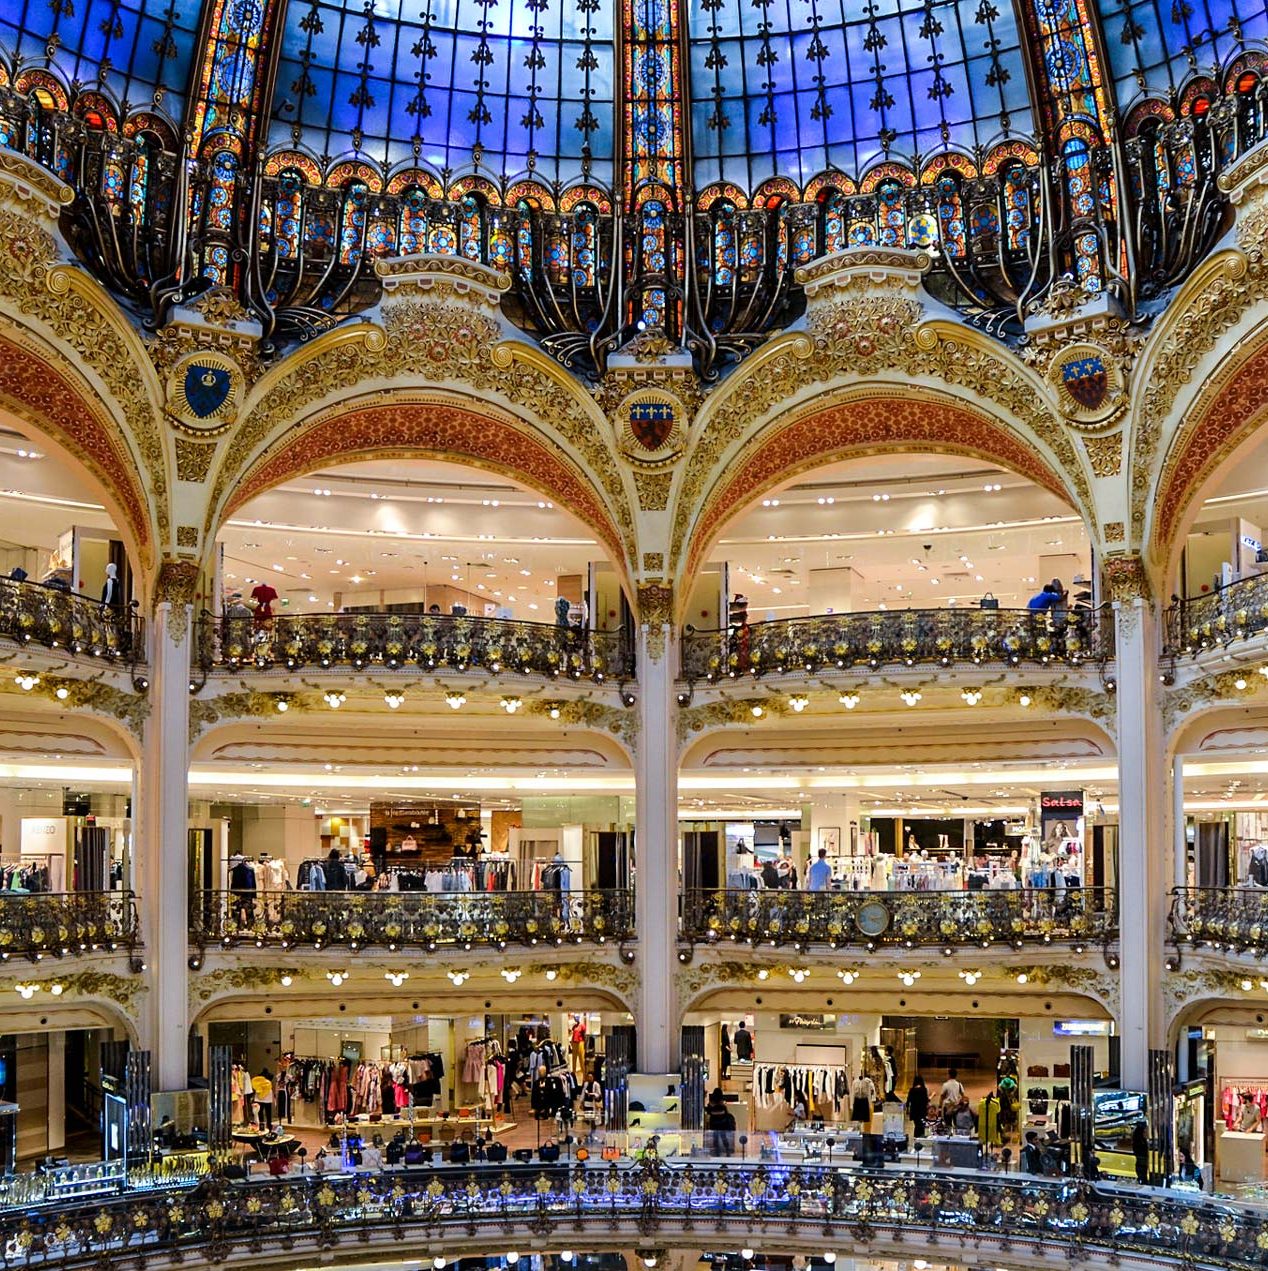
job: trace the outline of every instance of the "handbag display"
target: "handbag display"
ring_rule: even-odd
[[[979,608],[985,610],[998,610],[1000,606],[998,600],[993,593],[989,592],[979,599]]]
[[[1032,1078],[1045,1078],[1049,1076],[1049,1068],[1045,1065],[1032,1065],[1027,1068],[1027,1077]]]
[[[1071,1066],[1067,1063],[1058,1063],[1053,1066],[1052,1075],[1055,1077],[1071,1078]]]

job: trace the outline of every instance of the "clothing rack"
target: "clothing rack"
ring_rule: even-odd
[[[757,1063],[753,1069],[752,1090],[755,1104],[760,1108],[774,1107],[780,1098],[791,1109],[800,1097],[811,1116],[831,1105],[834,1114],[838,1115],[848,1105],[850,1088],[849,1069],[843,1065],[787,1063]]]

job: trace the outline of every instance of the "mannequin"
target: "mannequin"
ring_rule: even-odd
[[[104,606],[112,608],[120,608],[122,604],[122,591],[120,582],[118,578],[118,566],[112,562],[106,565],[106,578],[101,591],[101,601]]]

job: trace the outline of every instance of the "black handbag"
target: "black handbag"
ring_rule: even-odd
[[[508,1150],[505,1144],[498,1142],[493,1142],[488,1145],[486,1151],[487,1161],[496,1163],[505,1162],[508,1156]]]
[[[1000,606],[998,598],[995,597],[993,593],[987,592],[979,601],[979,608],[985,610],[998,610]]]

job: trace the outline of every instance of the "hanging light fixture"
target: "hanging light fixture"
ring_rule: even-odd
[[[514,714],[522,707],[522,699],[517,696],[504,696],[501,700],[501,707],[509,714]]]
[[[452,710],[459,710],[465,705],[466,701],[465,695],[459,690],[451,690],[446,693],[446,701]]]
[[[856,708],[860,700],[860,695],[856,693],[847,691],[840,694],[838,699],[840,704],[848,710],[852,710]]]
[[[331,709],[337,709],[346,701],[346,696],[342,691],[331,690],[324,693],[324,699]]]
[[[900,695],[905,704],[909,707],[915,707],[922,699],[922,694],[917,690],[912,689],[902,690]]]
[[[405,700],[405,695],[403,691],[395,690],[387,690],[384,695],[384,700],[387,706],[393,710],[399,709],[403,704]]]
[[[803,694],[791,694],[788,699],[788,706],[796,713],[800,713],[805,710],[809,703],[809,698]]]

